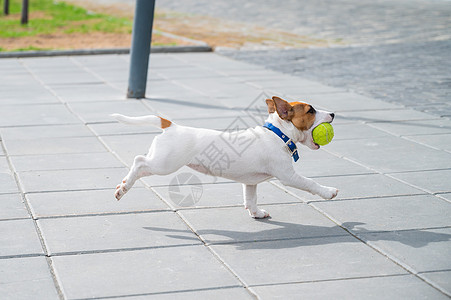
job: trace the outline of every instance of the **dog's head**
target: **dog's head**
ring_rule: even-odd
[[[315,127],[322,123],[331,123],[335,117],[334,113],[318,110],[309,104],[301,102],[288,102],[278,97],[275,96],[270,99],[266,99],[266,101],[270,115],[271,116],[267,119],[272,122],[279,123],[274,126],[281,126],[282,131],[286,130],[290,132],[292,139],[303,144],[312,149],[316,150],[321,147],[313,141],[312,132]]]

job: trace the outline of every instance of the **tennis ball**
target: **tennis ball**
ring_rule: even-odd
[[[329,123],[322,123],[320,124],[312,130],[312,136],[315,143],[322,146],[326,145],[331,142],[334,136],[334,131],[332,125]]]

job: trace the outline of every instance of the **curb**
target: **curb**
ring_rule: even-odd
[[[36,51],[12,52],[0,52],[0,58],[16,58],[39,57],[66,56],[94,55],[117,54],[130,54],[130,48],[112,48],[110,49],[87,49],[65,50]],[[201,52],[212,52],[213,48],[207,45],[196,45],[194,46],[157,46],[151,47],[151,53],[178,53]]]

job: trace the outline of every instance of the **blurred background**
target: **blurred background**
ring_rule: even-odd
[[[202,41],[214,48],[217,53],[286,73],[318,81],[332,86],[343,87],[358,93],[387,101],[401,103],[415,109],[443,116],[451,116],[451,15],[451,0],[319,0],[256,1],[218,0],[213,1],[201,0],[166,0],[156,1],[152,46],[172,46],[195,45]],[[0,15],[0,52],[37,50],[130,48],[135,0],[29,0],[29,22],[25,25],[20,24],[21,9],[23,0],[3,0],[3,4],[9,1],[9,15]]]

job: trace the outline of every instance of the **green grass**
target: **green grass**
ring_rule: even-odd
[[[10,0],[10,16],[0,15],[0,38],[11,38],[31,36],[56,33],[88,33],[95,32],[118,33],[131,33],[132,29],[132,21],[128,19],[89,12],[85,9],[62,2],[50,0],[29,0],[29,23],[26,25],[20,25],[21,4],[22,0]],[[33,17],[33,13],[39,12],[36,17]]]

